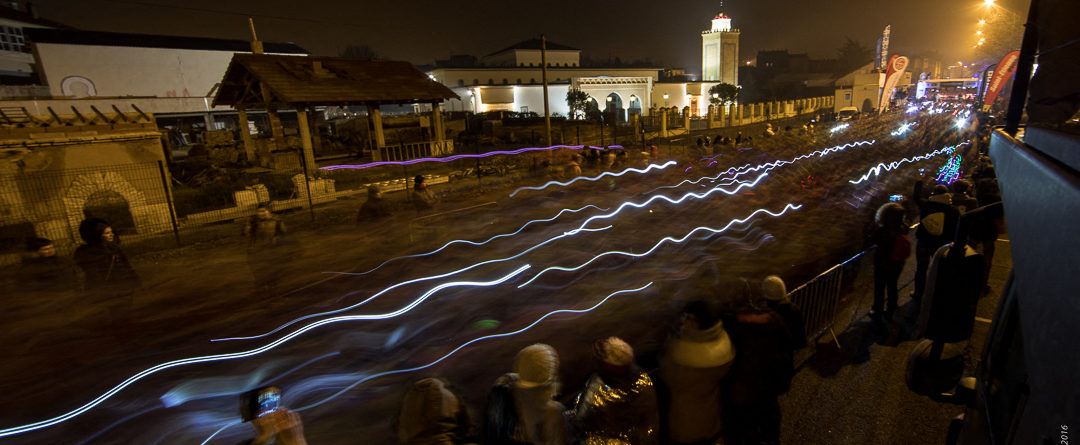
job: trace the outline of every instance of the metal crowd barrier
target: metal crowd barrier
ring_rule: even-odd
[[[788,297],[802,310],[808,341],[812,343],[828,332],[839,349],[840,345],[833,327],[835,320],[841,309],[840,304],[842,294],[844,275],[844,266],[871,250],[866,250],[843,262],[835,265],[790,292]]]

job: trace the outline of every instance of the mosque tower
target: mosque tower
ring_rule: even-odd
[[[731,27],[731,18],[721,12],[712,19],[712,25],[710,30],[702,32],[702,81],[715,81],[738,85],[738,63],[739,31]]]

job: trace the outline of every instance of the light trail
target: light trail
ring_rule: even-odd
[[[830,129],[829,133],[832,134],[832,133],[836,133],[850,127],[850,124],[846,123],[844,123],[836,126],[831,129]]]
[[[543,222],[549,222],[554,220],[566,213],[576,213],[591,207],[602,212],[608,209],[598,207],[594,205],[587,205],[577,209],[562,209],[554,216],[550,218],[533,220],[527,222],[514,232],[510,233],[495,235],[482,242],[477,242],[466,240],[454,240],[447,243],[435,250],[424,253],[401,256],[389,259],[374,268],[367,271],[352,274],[358,276],[365,275],[373,272],[392,262],[403,259],[429,256],[439,252],[454,244],[468,244],[474,246],[482,246],[496,239],[513,236],[522,232],[525,228],[534,223]]]
[[[519,289],[528,285],[549,271],[556,270],[570,272],[579,270],[600,258],[613,255],[627,256],[631,257],[640,258],[649,255],[654,252],[665,243],[670,242],[677,244],[681,244],[698,232],[705,231],[715,234],[722,233],[734,225],[744,223],[761,213],[765,213],[775,217],[783,216],[788,210],[799,210],[803,205],[796,205],[788,203],[782,210],[777,213],[764,209],[757,209],[745,218],[732,220],[727,224],[719,229],[700,226],[693,229],[680,238],[664,237],[645,252],[639,254],[623,251],[609,251],[594,256],[587,261],[577,266],[571,267],[564,267],[556,266],[545,268],[527,281],[517,286]]]
[[[906,163],[910,163],[925,160],[946,153],[951,153],[957,148],[968,144],[970,142],[964,142],[959,144],[942,148],[922,155],[903,159],[886,164],[880,163],[873,167],[864,175],[857,180],[848,180],[852,184],[858,184],[867,180],[872,176],[876,178],[881,172],[883,168],[886,171],[890,171]]]
[[[438,291],[450,287],[468,286],[485,287],[498,285],[520,274],[532,266],[526,264],[498,279],[486,282],[454,282],[442,284],[433,288],[407,306],[389,313],[381,314],[334,317],[309,324],[281,338],[261,347],[241,352],[221,354],[174,360],[148,368],[130,377],[106,392],[78,408],[67,413],[45,420],[15,427],[0,429],[0,437],[16,435],[52,426],[74,418],[96,407],[121,391],[142,379],[167,369],[194,364],[223,361],[251,357],[268,351],[296,337],[321,326],[344,321],[388,319],[407,312]]]
[[[912,123],[905,123],[901,125],[898,129],[890,133],[893,136],[900,136],[906,133],[913,127],[918,123],[914,122]]]
[[[654,169],[661,170],[673,165],[678,164],[674,161],[669,161],[661,165],[655,164],[649,164],[645,169],[629,168],[617,173],[613,172],[606,172],[594,177],[590,177],[580,176],[572,179],[566,182],[550,181],[542,186],[532,186],[520,187],[509,194],[509,197],[513,197],[518,193],[525,190],[532,190],[539,191],[553,185],[564,187],[568,186],[575,182],[581,180],[594,182],[606,176],[611,176],[618,177],[630,172],[642,174],[646,173]]]
[[[536,249],[559,239],[575,235],[581,231],[593,232],[607,230],[612,226],[607,226],[602,228],[592,229],[579,228],[548,239],[517,254],[509,257],[484,261],[447,273],[419,278],[398,283],[386,288],[356,304],[340,309],[307,315],[290,321],[268,332],[252,336],[212,339],[211,342],[249,340],[267,337],[283,330],[287,327],[302,321],[317,317],[345,312],[361,306],[396,288],[409,284],[452,276],[484,265],[514,260]],[[360,275],[356,273],[334,272],[343,275]],[[358,292],[349,292],[345,296],[355,295]]]
[[[615,149],[621,149],[624,147],[617,145],[613,145],[606,147],[600,147],[580,145],[554,145],[556,146],[545,147],[525,148],[509,151],[495,151],[479,154],[463,154],[440,158],[419,158],[406,161],[383,161],[354,165],[337,165],[321,167],[318,169],[329,171],[341,169],[362,169],[385,165],[408,165],[425,162],[451,162],[459,159],[472,158],[481,158],[499,155],[514,155],[530,151],[542,151],[553,150],[563,148],[574,150],[580,150],[587,147],[600,150]]]
[[[607,214],[595,215],[585,220],[578,228],[571,232],[578,230],[582,230],[592,221],[614,217],[624,209],[628,207],[641,208],[646,206],[657,200],[663,200],[673,204],[680,204],[689,198],[698,199],[702,199],[716,192],[720,192],[730,196],[735,194],[744,188],[754,188],[764,177],[769,176],[767,172],[758,176],[753,182],[747,183],[742,183],[733,190],[728,190],[724,189],[720,186],[715,187],[703,193],[687,193],[677,199],[673,199],[663,195],[655,195],[640,203],[635,203],[628,201],[623,203],[612,212]]]
[[[319,401],[294,409],[295,412],[301,412],[324,404],[358,386],[374,379],[391,375],[403,374],[418,371],[432,367],[445,360],[468,346],[478,342],[491,339],[508,337],[520,334],[534,327],[550,317],[559,314],[585,314],[597,309],[616,295],[642,291],[652,286],[654,282],[650,282],[638,288],[618,290],[608,295],[592,306],[584,309],[562,309],[549,312],[523,328],[510,332],[487,335],[470,340],[462,344],[441,357],[426,364],[415,367],[381,372],[366,376],[347,386],[335,393]],[[229,427],[240,424],[240,422],[233,422],[223,426],[201,443],[205,444]]]
[[[75,445],[82,445],[88,443],[112,429],[134,418],[153,411],[163,408],[167,408],[179,405],[189,401],[241,394],[248,389],[243,390],[186,397],[180,397],[169,400],[173,391],[160,397],[164,406],[157,406],[146,409],[127,416],[119,420],[100,430],[92,435],[81,440]],[[245,385],[246,388],[252,388],[264,386],[289,375],[313,363],[329,357],[340,355],[340,352],[334,352],[322,355],[309,360],[286,371],[272,378],[261,381],[257,381],[253,384]]]

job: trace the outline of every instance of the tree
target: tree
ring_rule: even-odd
[[[874,59],[874,49],[870,47],[865,46],[861,43],[850,38],[845,38],[845,41],[838,50],[838,67],[843,75],[859,68]]]
[[[569,114],[572,119],[578,119],[586,116],[587,104],[589,98],[588,94],[576,88],[572,88],[568,90],[566,97],[566,101],[569,107]]]
[[[739,94],[739,90],[737,86],[726,83],[721,83],[711,87],[708,92],[710,97],[710,104],[726,105],[737,101]]]
[[[1018,50],[1022,39],[1023,29],[1022,17],[1002,8],[996,8],[993,12],[978,29],[983,32],[977,36],[986,39],[979,45],[976,38],[974,53],[976,60],[988,63],[995,63],[1010,51]]]
[[[377,58],[377,54],[372,48],[365,44],[349,44],[341,51],[340,56],[343,57],[361,58],[370,59]]]

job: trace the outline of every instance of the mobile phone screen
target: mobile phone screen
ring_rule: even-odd
[[[262,416],[277,409],[278,409],[280,400],[280,392],[273,390],[266,390],[258,394],[258,416]]]

